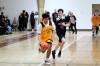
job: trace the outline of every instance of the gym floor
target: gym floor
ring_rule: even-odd
[[[66,42],[63,49],[62,53],[62,57],[60,58],[59,59],[56,55],[55,63],[52,63],[52,57],[50,57],[50,61],[51,63],[52,64],[48,65],[43,64],[43,62],[45,58],[45,54],[43,54],[39,52],[38,51],[38,38],[36,33],[33,33],[29,31],[25,31],[23,32],[14,32],[14,33],[10,35],[6,35],[0,36],[0,66],[100,66],[100,34],[94,38],[92,36],[92,32],[90,31],[79,31],[77,35],[73,34],[72,33],[67,31],[66,34]],[[58,39],[55,33],[54,36],[54,40],[52,48],[52,51],[56,45],[57,43],[58,45]]]

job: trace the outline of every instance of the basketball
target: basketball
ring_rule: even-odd
[[[43,53],[48,49],[48,43],[44,42],[41,42],[40,44],[39,51]]]

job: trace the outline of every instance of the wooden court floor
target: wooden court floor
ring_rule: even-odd
[[[55,62],[53,65],[52,61],[52,57],[50,57],[50,63],[52,64],[48,65],[43,64],[43,61],[45,57],[45,54],[39,53],[38,50],[38,42],[39,44],[38,40],[37,35],[36,33],[26,32],[16,32],[10,35],[8,35],[0,36],[0,66],[100,66],[100,34],[94,38],[92,36],[92,32],[90,31],[81,31],[76,35],[69,32],[66,33],[66,42],[63,49],[62,56],[63,57],[59,58],[56,56]],[[54,48],[58,42],[58,39],[55,33],[54,38],[54,40],[52,49],[54,49]]]

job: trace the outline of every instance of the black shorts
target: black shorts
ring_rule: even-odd
[[[66,29],[62,30],[60,29],[56,29],[56,32],[59,39],[59,42],[62,42],[62,38],[65,37],[66,31]]]

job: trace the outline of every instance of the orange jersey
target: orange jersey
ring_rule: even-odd
[[[98,26],[100,23],[100,16],[93,16],[92,19],[92,26]]]
[[[49,26],[46,26],[42,27],[42,30],[40,36],[40,40],[43,42],[47,42],[48,40],[52,40],[53,38],[53,30],[52,32],[53,28],[50,24]]]

